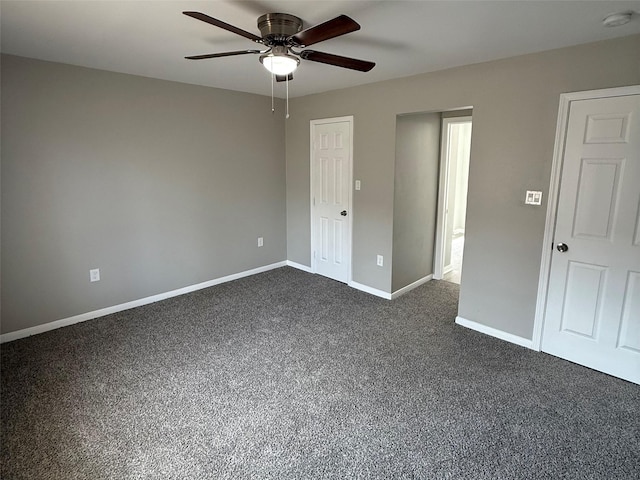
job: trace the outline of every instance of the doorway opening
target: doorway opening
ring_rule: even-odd
[[[460,284],[462,275],[468,182],[472,127],[472,115],[448,117],[444,113],[442,118],[440,169],[437,222],[436,229],[436,243],[434,259],[434,278]]]

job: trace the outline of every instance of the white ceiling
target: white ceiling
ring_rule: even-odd
[[[260,64],[257,54],[195,61],[184,60],[183,56],[255,48],[252,41],[181,14],[186,10],[199,11],[258,35],[257,16],[270,12],[283,12],[302,17],[306,28],[342,14],[348,14],[362,26],[360,31],[314,45],[312,49],[373,61],[378,65],[370,72],[362,73],[303,60],[290,87],[290,96],[298,96],[534,52],[640,33],[640,1],[488,1],[484,0],[466,1],[352,1],[188,1],[83,0],[68,1],[2,1],[0,5],[2,52],[40,59],[195,84],[267,95],[271,92],[270,76]],[[636,11],[630,24],[615,28],[604,27],[601,20],[608,14],[622,11]],[[276,96],[284,96],[284,84],[276,84]]]

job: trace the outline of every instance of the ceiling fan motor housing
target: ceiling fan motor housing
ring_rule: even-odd
[[[257,25],[263,38],[275,43],[285,42],[287,38],[301,31],[303,26],[303,22],[300,18],[293,15],[282,13],[268,13],[258,17]]]

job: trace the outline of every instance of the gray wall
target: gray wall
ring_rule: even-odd
[[[113,73],[10,56],[2,56],[2,334],[210,280],[286,259],[285,174],[283,115],[271,115],[270,99],[266,97]],[[101,268],[102,281],[89,284],[90,268]],[[257,249],[257,236],[264,236],[264,247]]]
[[[376,254],[391,255],[393,246],[393,223],[395,128],[396,115],[413,112],[437,112],[473,105],[473,140],[470,166],[465,251],[459,310],[461,317],[525,338],[532,337],[546,205],[554,142],[559,95],[565,92],[613,87],[640,83],[640,35],[474,65],[294,99],[291,104],[291,118],[286,124],[287,190],[287,259],[310,266],[309,191],[309,120],[354,114],[354,178],[362,180],[362,190],[354,192],[353,243],[353,280],[390,293],[392,285],[391,261],[382,268],[376,266]],[[526,189],[541,190],[546,194],[543,206],[538,208],[523,205]]]
[[[353,281],[391,293],[393,260],[378,268],[375,263],[377,253],[392,260],[396,115],[419,112],[436,112],[470,106],[475,107],[464,266],[459,310],[462,317],[525,338],[531,338],[559,93],[640,83],[640,35],[620,39],[502,60],[293,99],[290,119],[283,125],[282,116],[270,114],[270,98],[7,56],[2,56],[2,329],[5,333],[152,295],[283,260],[310,265],[309,189],[309,120],[354,114],[354,178],[362,181],[362,191],[354,192]],[[543,208],[524,206],[523,195],[528,188],[545,191]],[[88,269],[100,267],[103,281],[88,283]],[[256,236],[265,237],[265,248],[256,249]]]
[[[441,124],[440,115],[436,113],[397,116],[396,125],[396,138],[393,215],[392,278],[392,291],[396,291],[432,273],[438,191],[439,152]]]

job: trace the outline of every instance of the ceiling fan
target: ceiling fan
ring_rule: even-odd
[[[366,61],[313,50],[296,50],[336,37],[359,30],[361,26],[347,15],[341,15],[331,20],[303,30],[303,23],[301,19],[293,15],[282,13],[268,13],[259,17],[257,23],[261,37],[246,31],[200,12],[187,11],[183,14],[231,32],[268,47],[263,50],[242,50],[190,56],[184,58],[191,60],[196,60],[250,54],[259,54],[261,63],[274,75],[277,81],[291,80],[294,72],[302,59],[364,72],[368,72],[375,66],[374,62]]]

